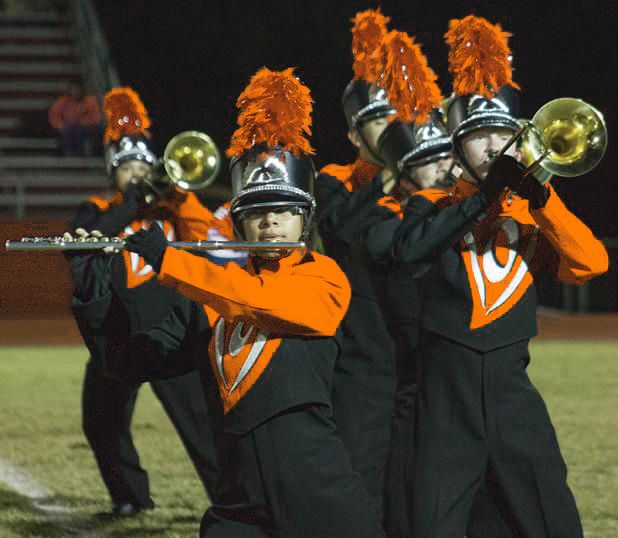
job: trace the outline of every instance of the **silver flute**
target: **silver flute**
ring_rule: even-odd
[[[125,249],[125,240],[117,237],[109,238],[101,237],[77,238],[67,239],[59,237],[25,237],[20,240],[6,240],[5,249],[10,252],[47,252],[70,251],[95,251],[110,248],[120,251]],[[277,242],[263,241],[259,242],[239,241],[170,241],[169,245],[174,248],[185,250],[207,251],[228,250],[253,251],[290,250],[306,248],[306,244],[302,242]]]

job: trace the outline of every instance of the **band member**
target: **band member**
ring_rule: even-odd
[[[482,19],[471,16],[451,22],[446,36],[450,46],[449,62],[457,94],[448,107],[448,125],[464,175],[451,190],[422,190],[408,201],[404,220],[394,236],[394,256],[418,279],[422,297],[420,346],[421,376],[416,401],[411,527],[413,536],[451,537],[464,535],[474,494],[485,482],[513,536],[581,537],[582,530],[575,502],[566,482],[566,470],[545,404],[527,376],[528,340],[536,334],[536,280],[542,273],[549,273],[561,281],[578,284],[607,271],[607,252],[586,226],[566,208],[550,184],[543,186],[517,163],[520,153],[515,145],[505,146],[518,127],[506,32]]]
[[[408,506],[415,480],[410,470],[410,464],[413,460],[414,403],[419,376],[418,343],[418,325],[420,303],[415,280],[406,268],[388,262],[393,236],[400,224],[408,197],[420,190],[431,187],[444,189],[453,184],[452,144],[443,122],[441,109],[435,108],[443,100],[433,72],[429,67],[419,44],[404,32],[390,31],[380,46],[378,67],[381,82],[391,103],[397,111],[397,119],[389,124],[378,139],[378,150],[394,183],[391,189],[383,188],[389,195],[378,200],[378,208],[388,207],[393,212],[385,214],[383,220],[373,222],[367,229],[365,236],[367,250],[374,260],[378,261],[385,273],[384,304],[383,312],[387,327],[395,343],[397,381],[385,486],[385,525],[390,536],[410,537]],[[489,501],[486,489],[481,488],[475,498],[473,511],[465,533],[471,538],[507,536],[495,506]],[[479,515],[481,509],[484,516],[482,524]]]
[[[378,204],[392,209],[390,214],[383,214],[383,219],[371,224],[366,231],[365,237],[367,249],[372,258],[380,264],[385,274],[384,301],[385,322],[395,346],[396,383],[393,414],[391,419],[390,442],[385,477],[384,500],[384,523],[389,536],[400,538],[410,537],[409,508],[410,491],[414,484],[411,468],[414,440],[414,404],[418,383],[418,322],[420,311],[420,303],[415,281],[405,267],[389,263],[390,251],[394,234],[401,223],[407,200],[416,192],[425,188],[445,188],[452,184],[450,173],[452,162],[451,152],[452,146],[450,138],[437,112],[432,114],[430,122],[418,125],[398,122],[386,131],[381,141],[381,152],[384,156],[387,167],[396,183],[388,195],[378,200]],[[469,537],[480,536],[468,532]]]
[[[370,262],[361,241],[362,232],[370,223],[368,218],[378,199],[384,195],[382,173],[384,164],[377,151],[377,139],[397,113],[386,98],[384,90],[373,83],[378,77],[372,57],[387,32],[386,25],[389,19],[376,10],[357,13],[353,21],[352,46],[354,57],[354,78],[344,90],[342,104],[349,129],[348,138],[359,151],[355,163],[347,165],[329,164],[322,169],[316,181],[317,223],[326,254],[334,258],[348,277],[352,290],[352,298],[341,328],[341,356],[335,367],[332,395],[333,413],[339,430],[351,457],[353,467],[360,475],[372,498],[375,508],[382,511],[383,488],[395,383],[393,342],[388,333],[381,311],[379,291],[383,287],[381,271]]]
[[[274,249],[254,253],[244,270],[230,263],[223,267],[169,247],[165,235],[154,226],[129,237],[127,248],[142,255],[159,274],[160,282],[203,304],[211,325],[208,348],[198,349],[198,360],[220,410],[217,441],[222,474],[214,505],[206,512],[202,524],[201,536],[383,536],[378,516],[358,475],[354,472],[332,416],[330,390],[338,346],[333,336],[348,306],[350,290],[346,277],[333,260],[309,250],[277,250],[276,243],[307,238],[316,204],[311,193],[314,174],[309,143],[311,103],[309,90],[294,77],[292,68],[277,73],[264,68],[257,72],[236,103],[240,110],[237,128],[229,149],[233,194],[231,210],[238,235],[248,241],[272,242]],[[165,331],[166,325],[144,336],[164,359],[187,338]]]
[[[109,345],[129,326],[131,331],[147,330],[166,317],[175,302],[186,300],[159,284],[152,269],[136,254],[124,252],[113,256],[85,255],[71,256],[70,262],[75,284],[73,311],[82,335],[91,355],[86,370],[83,388],[82,410],[83,428],[112,501],[112,515],[129,516],[153,507],[147,474],[141,466],[131,435],[130,425],[140,383],[118,376],[122,366],[116,357],[104,358]],[[199,231],[205,234],[209,226],[216,226],[218,221],[201,205],[193,194],[170,193],[167,197],[157,198],[151,206],[145,206],[140,178],[144,179],[151,172],[156,159],[146,132],[150,120],[138,95],[129,88],[115,88],[105,96],[105,107],[108,123],[106,134],[106,166],[116,195],[111,199],[92,197],[79,208],[71,229],[96,230],[105,236],[128,236],[153,221],[160,222],[168,238],[182,237],[190,229],[193,235]],[[198,373],[194,371],[173,379],[153,382],[151,386],[177,430],[211,499],[218,471],[212,433],[207,423],[207,410]]]

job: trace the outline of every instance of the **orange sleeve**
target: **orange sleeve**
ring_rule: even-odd
[[[176,216],[175,229],[180,240],[188,241],[197,240],[208,240],[208,229],[216,225],[217,220],[209,209],[202,205],[195,194],[192,192],[188,192],[185,198],[178,206],[176,210]]]
[[[243,318],[268,331],[279,335],[320,336],[333,336],[348,307],[351,293],[347,279],[335,262],[328,258],[312,252],[313,261],[298,264],[285,272],[252,275],[233,262],[220,266],[206,259],[168,247],[165,252],[159,279],[165,285],[173,288],[190,299],[206,304],[227,319]]]
[[[594,277],[605,273],[608,269],[608,254],[602,243],[596,239],[590,229],[572,213],[568,210],[551,185],[549,185],[551,192],[545,208],[530,210],[531,214],[544,236],[552,246],[558,257],[556,276],[559,281],[574,284],[580,284]]]

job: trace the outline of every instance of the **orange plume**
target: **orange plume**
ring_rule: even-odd
[[[313,154],[314,151],[306,137],[311,135],[311,125],[312,101],[309,89],[294,76],[294,68],[289,68],[283,71],[273,71],[262,67],[251,79],[248,85],[237,99],[236,105],[240,112],[237,121],[238,127],[234,133],[226,153],[228,157],[238,156],[258,144],[265,144],[270,147],[279,146],[295,154]]]
[[[480,94],[489,99],[502,87],[506,85],[519,89],[519,85],[512,80],[511,51],[508,45],[508,39],[512,34],[503,31],[499,24],[494,25],[482,18],[470,15],[460,20],[452,19],[449,23],[449,29],[445,34],[446,41],[449,46],[449,70],[453,77],[453,88],[456,94],[463,95],[474,93]]]
[[[132,89],[128,87],[114,88],[105,94],[104,101],[104,108],[107,120],[107,125],[104,137],[104,143],[114,140],[118,140],[126,134],[134,134],[143,133],[151,124],[147,111],[138,94]]]
[[[380,85],[386,90],[389,101],[396,109],[400,120],[406,122],[415,122],[424,123],[428,121],[428,115],[430,111],[438,106],[443,99],[440,89],[436,82],[437,76],[428,65],[427,60],[419,45],[406,32],[391,31],[384,38],[380,50],[375,53],[379,60],[379,66],[382,79]]]
[[[378,9],[359,12],[352,20],[353,24],[352,33],[352,46],[354,79],[359,80],[363,80],[372,83],[377,80],[378,72],[376,59],[373,55],[374,51],[379,48],[381,42],[387,31],[387,24],[391,18],[384,16]]]

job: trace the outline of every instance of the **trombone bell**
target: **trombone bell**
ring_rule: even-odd
[[[571,98],[561,98],[549,102],[540,108],[531,120],[522,120],[522,123],[528,126],[521,148],[523,154],[522,161],[527,167],[536,162],[544,170],[535,174],[543,184],[553,175],[564,177],[575,177],[586,173],[591,170],[599,163],[605,152],[607,145],[607,131],[603,115],[591,105],[579,99]]]
[[[180,133],[172,138],[167,145],[164,152],[163,161],[167,175],[171,182],[186,191],[194,191],[203,189],[212,183],[216,178],[219,172],[221,163],[221,156],[217,147],[213,140],[207,134],[197,131],[186,131]]]

